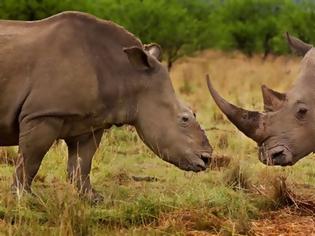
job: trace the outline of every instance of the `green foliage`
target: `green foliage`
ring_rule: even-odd
[[[265,59],[271,53],[277,54],[288,53],[288,48],[283,38],[284,32],[289,32],[299,37],[308,42],[315,40],[315,35],[311,24],[314,20],[315,14],[315,3],[310,1],[274,0],[227,0],[217,4],[217,11],[211,16],[211,20],[215,21],[218,26],[214,29],[218,42],[213,45],[222,49],[236,49],[241,51],[250,57],[255,53],[263,53]]]
[[[65,10],[78,10],[88,12],[105,19],[111,20],[123,26],[141,39],[144,43],[157,42],[162,46],[164,53],[164,59],[170,69],[174,61],[180,57],[207,48],[217,48],[225,50],[239,50],[249,56],[255,53],[263,53],[265,59],[270,53],[287,53],[288,49],[283,39],[283,34],[287,31],[309,42],[315,39],[315,32],[312,24],[315,19],[315,3],[311,1],[275,0],[227,0],[223,1],[217,0],[157,0],[63,0],[0,0],[0,18],[8,19],[29,20],[41,19]]]
[[[255,52],[264,51],[266,55],[271,49],[271,39],[278,34],[278,27],[276,17],[281,11],[280,5],[281,5],[280,1],[267,0],[261,1],[245,0],[243,1],[226,1],[219,10],[218,17],[221,18],[221,22],[226,25],[228,33],[228,40],[230,41],[226,46],[233,48],[239,49],[250,56]]]
[[[62,0],[64,1],[56,0],[0,0],[0,14],[1,18],[7,19],[22,20],[36,20],[44,18],[63,11],[70,10],[85,10],[84,4],[85,0],[75,0],[77,1],[69,0]]]
[[[171,68],[173,62],[181,56],[191,53],[203,44],[201,43],[198,36],[202,30],[206,20],[198,17],[198,10],[206,4],[193,4],[188,1],[168,0],[162,0],[158,1],[150,0],[137,1],[131,0],[119,1],[105,0],[95,1],[94,12],[97,16],[114,21],[122,25],[139,37],[144,43],[157,42],[163,46],[164,56],[167,61],[168,67]],[[207,16],[209,9],[204,6],[205,12],[203,15]],[[194,9],[196,12],[189,12]]]

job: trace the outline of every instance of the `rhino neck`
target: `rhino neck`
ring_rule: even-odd
[[[102,111],[103,123],[120,126],[121,125],[128,124],[133,125],[135,121],[136,117],[138,103],[139,85],[136,83],[132,83],[132,78],[122,78],[116,77],[115,80],[102,80],[106,83],[101,86],[100,94],[103,105]]]
[[[83,24],[81,28],[83,28],[87,30],[84,35],[87,46],[88,56],[96,76],[98,85],[99,95],[103,105],[102,114],[103,122],[109,124],[118,124],[116,125],[130,124],[134,123],[137,107],[137,103],[139,92],[148,80],[142,73],[134,68],[123,49],[126,47],[137,46],[141,48],[143,46],[140,41],[134,36],[121,27],[115,24],[110,22],[92,19],[88,20],[84,19],[80,22]]]

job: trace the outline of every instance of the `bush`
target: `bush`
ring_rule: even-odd
[[[66,0],[62,1],[56,0],[1,0],[0,5],[0,17],[6,19],[29,20],[41,19],[65,10],[78,10],[88,12],[105,19],[111,20],[123,26],[141,39],[144,43],[157,42],[162,46],[169,70],[178,58],[206,48],[217,48],[225,50],[239,50],[249,56],[255,53],[263,53],[265,59],[271,53],[281,54],[289,52],[282,35],[287,31],[308,42],[315,41],[315,33],[312,25],[315,19],[315,3],[311,1],[275,0],[197,0],[193,1],[189,0]]]
[[[122,25],[139,37],[144,43],[157,42],[162,46],[164,54],[164,58],[167,62],[168,68],[172,67],[173,62],[181,56],[191,53],[202,47],[198,36],[205,23],[204,19],[196,17],[198,9],[202,9],[203,4],[193,4],[189,1],[169,0],[161,0],[157,1],[153,0],[145,0],[141,1],[129,0],[119,1],[105,0],[95,1],[95,3],[98,7],[93,7],[96,15],[102,18],[109,19]],[[207,13],[208,7],[204,7]]]
[[[36,20],[44,18],[63,11],[70,10],[85,10],[85,0],[65,0],[61,1],[57,0],[0,0],[0,17],[4,19],[25,20]]]

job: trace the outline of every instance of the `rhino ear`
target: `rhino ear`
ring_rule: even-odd
[[[286,94],[282,93],[280,93],[269,88],[265,85],[262,85],[261,88],[263,97],[264,105],[264,109],[266,112],[271,111],[276,111],[280,109],[286,99]]]
[[[155,58],[161,62],[162,58],[162,49],[160,45],[155,43],[152,43],[144,45],[144,49],[151,55],[155,57]]]
[[[147,53],[141,48],[136,46],[131,46],[133,47],[123,48],[123,50],[127,55],[130,62],[136,69],[141,70],[149,70],[154,68],[155,62],[153,57]]]
[[[299,55],[304,56],[313,46],[310,44],[305,43],[301,40],[295,37],[291,36],[290,36],[288,32],[286,32],[286,37],[288,44],[292,51],[293,51]]]

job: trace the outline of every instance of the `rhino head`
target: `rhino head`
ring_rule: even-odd
[[[160,63],[161,55],[161,48],[155,44],[145,45],[144,49],[137,47],[124,48],[124,51],[127,55],[130,63],[137,72],[137,84],[140,80],[142,84],[137,92],[137,106],[135,110],[135,118],[132,123],[135,127],[140,137],[149,148],[156,154],[164,160],[175,165],[181,169],[196,172],[204,170],[209,166],[212,152],[212,148],[209,143],[204,131],[197,121],[194,112],[177,99],[166,67]]]
[[[234,106],[222,98],[214,89],[208,77],[207,81],[209,90],[214,100],[220,109],[235,126],[242,132],[257,143],[259,148],[259,158],[262,163],[269,165],[278,165],[285,166],[294,164],[299,160],[315,150],[314,139],[315,141],[315,108],[314,104],[315,100],[315,50],[311,45],[307,44],[296,38],[286,34],[287,41],[292,50],[303,56],[299,77],[294,86],[287,93],[280,93],[266,87],[268,86],[262,85],[262,90],[264,105],[264,112],[250,111]]]

